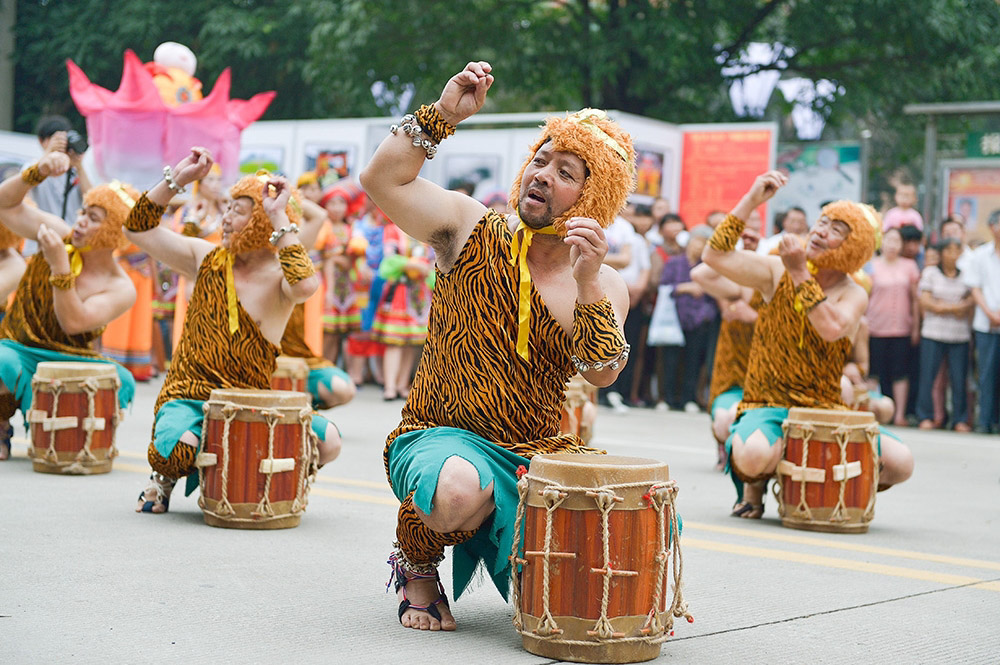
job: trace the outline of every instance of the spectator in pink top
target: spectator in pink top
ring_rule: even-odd
[[[872,287],[867,313],[870,331],[870,374],[879,378],[882,394],[892,396],[896,407],[893,423],[905,426],[905,411],[909,389],[908,376],[914,353],[913,349],[919,342],[919,317],[917,311],[917,285],[921,277],[916,262],[900,255],[902,239],[898,228],[891,228],[884,236],[881,255],[872,261]]]
[[[883,216],[883,231],[907,225],[912,225],[923,231],[923,219],[919,212],[913,207],[917,202],[917,193],[913,184],[899,184],[895,191],[895,200],[896,206],[887,211]]]

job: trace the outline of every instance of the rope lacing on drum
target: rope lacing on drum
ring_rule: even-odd
[[[603,575],[604,579],[600,617],[592,630],[586,632],[598,640],[558,640],[563,645],[593,645],[597,643],[625,643],[630,642],[659,643],[669,638],[674,618],[684,616],[688,622],[694,622],[681,591],[683,567],[679,537],[679,527],[674,502],[677,491],[676,483],[668,481],[650,486],[645,482],[612,484],[599,487],[566,487],[557,485],[546,479],[525,474],[517,483],[519,499],[515,520],[511,560],[511,599],[514,606],[513,625],[523,635],[545,638],[550,638],[563,632],[551,614],[549,604],[549,558],[575,558],[575,553],[551,552],[553,512],[572,493],[582,493],[593,498],[602,515],[604,568],[591,568],[592,573]],[[639,572],[613,569],[610,559],[610,533],[608,515],[615,504],[623,500],[614,490],[649,486],[650,506],[659,513],[658,528],[660,548],[654,559],[659,566],[657,592],[646,622],[639,637],[626,637],[624,633],[615,631],[607,614],[611,578],[615,576],[636,576]],[[530,632],[525,630],[521,607],[521,591],[517,567],[528,563],[528,556],[543,558],[542,614],[537,628]],[[521,528],[524,516],[529,480],[545,483],[546,487],[539,491],[546,508],[544,551],[526,551],[523,559],[518,556],[521,543]],[[669,553],[666,542],[668,527],[674,556],[673,572],[674,584],[674,598],[666,613],[666,621],[660,618],[658,608],[662,601],[661,591],[666,575],[666,563]]]
[[[269,472],[265,474],[265,482],[261,498],[255,509],[251,514],[254,518],[263,517],[274,517],[274,511],[270,502],[270,490],[273,474]],[[268,425],[268,452],[265,460],[273,464],[274,456],[274,440],[275,426],[280,419],[282,414],[278,411],[274,410],[262,410],[261,413]]]

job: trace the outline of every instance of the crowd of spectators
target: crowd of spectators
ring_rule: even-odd
[[[866,322],[870,338],[870,369],[864,379],[874,400],[889,396],[894,406],[883,418],[895,425],[982,432],[998,432],[1000,365],[1000,210],[992,212],[987,221],[992,241],[969,244],[966,239],[966,221],[959,214],[928,225],[916,209],[917,193],[912,183],[898,183],[892,208],[882,211],[882,247],[856,278],[870,293]],[[701,223],[691,224],[670,210],[669,202],[659,197],[650,206],[630,204],[607,233],[610,249],[607,262],[625,277],[633,301],[625,328],[634,359],[613,386],[601,391],[601,401],[623,414],[636,407],[697,412],[706,410],[715,346],[722,314],[714,300],[689,278],[691,269],[700,262],[701,248],[726,213],[714,211]],[[684,343],[658,346],[647,344],[647,336],[657,297],[672,297]],[[776,214],[773,233],[761,239],[754,251],[770,253],[785,234],[807,237],[811,224],[802,208],[792,207]],[[761,226],[758,217],[747,226]]]

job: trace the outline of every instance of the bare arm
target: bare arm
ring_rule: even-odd
[[[292,186],[284,177],[273,177],[264,184],[264,195],[262,201],[262,205],[269,218],[274,229],[278,230],[289,225],[286,209],[291,193]],[[289,283],[286,272],[281,282],[281,295],[293,303],[302,303],[309,299],[319,287],[320,279],[314,270],[310,276],[301,279],[294,284]],[[304,249],[297,234],[291,233],[285,233],[276,241],[275,246],[280,254],[281,250],[297,245]]]
[[[618,252],[610,252],[605,256],[604,263],[606,265],[617,270],[620,270],[628,266],[631,261],[631,245],[625,244]]]
[[[299,234],[300,242],[308,249],[312,249],[315,245],[317,237],[327,216],[325,210],[317,204],[307,199],[303,198],[301,201],[302,211],[302,228]]]
[[[0,250],[0,300],[5,301],[8,296],[16,289],[26,269],[26,263],[22,256],[13,248],[9,248],[4,250]]]
[[[106,282],[104,290],[82,299],[75,286],[65,289],[53,286],[53,309],[61,328],[68,334],[73,335],[101,328],[128,310],[136,300],[136,291],[130,279],[120,276]],[[70,270],[70,262],[61,237],[51,230],[43,226],[39,231],[38,242],[44,258],[48,263],[53,275],[67,274]]]
[[[438,252],[438,263],[442,270],[448,269],[486,209],[481,203],[463,194],[446,190],[418,176],[426,156],[424,149],[412,145],[411,138],[399,131],[384,140],[360,176],[362,186],[375,203],[408,235],[433,247]],[[479,111],[484,103],[487,91],[493,82],[490,65],[485,62],[470,62],[464,69],[449,80],[435,106],[445,121],[454,126]]]
[[[25,238],[36,239],[40,227],[44,224],[58,234],[61,239],[72,233],[70,227],[58,216],[24,204],[24,200],[33,186],[26,184],[19,172],[0,183],[0,222],[15,233]],[[69,158],[62,152],[48,152],[35,165],[44,177],[55,177],[65,174],[70,166]]]
[[[990,309],[980,288],[978,287],[972,287],[971,290],[972,296],[975,303],[986,315],[990,323],[991,328],[1000,326],[1000,311],[995,311]]]
[[[126,237],[154,258],[190,280],[196,279],[198,270],[202,261],[215,247],[212,243],[199,238],[187,237],[170,229],[168,225],[162,224],[147,231],[137,232],[125,230]],[[173,170],[173,181],[179,186],[183,187],[205,176],[210,171],[213,161],[210,154],[202,148],[193,148],[192,153],[183,159]],[[154,205],[167,206],[174,193],[168,186],[165,180],[161,181],[145,194]]]
[[[743,287],[732,280],[724,277],[704,262],[696,266],[691,271],[692,281],[699,285],[707,294],[720,301],[729,301],[739,299],[743,296]]]
[[[594,219],[575,217],[568,221],[565,243],[571,246],[570,261],[577,286],[577,303],[584,305],[597,303],[606,297],[611,304],[622,341],[624,338],[624,324],[629,311],[629,292],[623,278],[614,270],[602,264],[608,248],[604,231]],[[624,367],[623,363],[616,370],[607,365],[601,370],[590,370],[581,374],[587,381],[596,386],[602,387],[611,386]]]
[[[770,256],[760,255],[755,252],[731,249],[727,251],[716,249],[709,242],[702,254],[703,261],[723,276],[737,283],[761,292],[765,299],[769,301],[773,295],[783,271],[781,262]],[[751,188],[741,199],[730,213],[734,217],[745,222],[749,217],[753,210],[774,196],[778,189],[787,183],[787,178],[779,171],[771,171],[756,178]]]

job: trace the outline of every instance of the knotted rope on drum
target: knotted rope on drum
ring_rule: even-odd
[[[223,405],[221,410],[224,420],[223,430],[221,439],[223,456],[221,468],[221,497],[216,508],[215,514],[219,516],[235,515],[235,511],[228,499],[228,483],[230,450],[229,452],[230,436],[229,438],[231,424],[241,409],[235,404],[228,402]],[[207,430],[207,426],[202,429]]]
[[[880,432],[877,424],[872,424],[865,429],[866,441],[871,448],[875,462],[873,470],[871,491],[869,493],[869,500],[864,513],[864,521],[870,521],[873,519],[877,490],[880,480],[880,467],[878,451],[878,439]]]
[[[845,522],[851,518],[846,511],[845,494],[847,483],[849,479],[846,471],[848,463],[847,456],[847,448],[850,436],[850,430],[842,426],[838,426],[833,433],[834,437],[839,449],[840,455],[840,465],[845,470],[839,484],[838,499],[829,519],[832,522]]]
[[[521,539],[521,529],[525,511],[528,482],[526,478],[522,476],[516,484],[519,499],[516,514],[513,533],[512,552],[510,558],[511,568],[510,578],[511,600],[514,607],[513,624],[518,633],[523,631],[523,621],[521,616],[520,589],[520,582],[518,574],[518,566],[527,561],[518,557]]]
[[[551,552],[552,530],[552,518],[554,512],[569,494],[553,487],[549,487],[541,491],[546,510],[546,518],[543,550],[541,554],[542,560],[543,594],[542,598],[543,610],[541,620],[536,630],[539,635],[544,636],[559,634],[563,633],[551,613],[550,608],[549,588],[550,584],[550,561],[553,555],[564,554]],[[530,554],[526,552],[526,557]]]
[[[50,384],[52,389],[53,399],[51,416],[54,420],[58,413],[59,398],[64,388],[63,382],[58,379],[53,379]],[[50,440],[48,448],[44,456],[46,461],[56,465],[58,464],[58,456],[55,447],[57,428],[53,427],[50,430]]]
[[[266,459],[269,463],[268,468],[273,470],[274,452],[274,442],[275,426],[282,416],[279,410],[261,410],[260,415],[264,417],[268,427],[268,453]],[[274,517],[274,511],[270,501],[270,490],[273,472],[269,472],[265,474],[265,482],[261,498],[255,509],[252,513],[252,517]]]
[[[802,433],[802,444],[801,467],[804,471],[808,466],[808,461],[809,443],[812,437],[815,433],[815,428],[811,425],[807,423],[799,423],[789,423],[785,432],[784,443],[787,447],[788,432],[793,426],[799,428]],[[800,495],[799,502],[795,509],[795,514],[803,516],[809,520],[813,519],[812,513],[806,498],[807,479],[807,475],[803,472],[800,482]]]
[[[655,558],[658,567],[657,580],[652,608],[647,616],[647,622],[641,630],[644,635],[667,635],[673,626],[673,618],[684,616],[689,622],[693,621],[682,593],[681,584],[683,569],[683,561],[679,537],[679,521],[676,510],[675,499],[679,489],[673,480],[652,485],[649,491],[650,503],[658,515],[658,550]],[[667,563],[670,553],[668,546],[673,550],[673,579],[674,593],[671,605],[666,612],[667,616],[666,625],[661,621],[658,609],[662,603],[662,595],[667,575]]]
[[[292,515],[304,511],[308,503],[308,490],[310,482],[315,478],[318,464],[318,447],[314,441],[311,424],[312,412],[310,408],[306,407],[299,410],[298,419],[302,423],[301,432],[299,467],[299,473],[296,494],[291,507]]]
[[[90,449],[92,443],[93,435],[96,423],[96,417],[95,396],[99,389],[98,382],[94,377],[89,377],[82,381],[81,387],[87,396],[87,419],[84,424],[85,436],[84,445],[75,458],[78,462],[89,461],[96,462],[97,460]]]
[[[545,479],[525,474],[517,483],[519,499],[515,520],[511,560],[512,602],[514,606],[513,624],[520,634],[529,634],[524,628],[521,606],[521,591],[516,566],[527,564],[529,556],[542,558],[543,564],[542,614],[538,626],[530,635],[537,637],[553,637],[563,632],[551,614],[549,603],[549,563],[551,558],[576,558],[576,553],[551,551],[553,513],[571,493],[581,493],[594,498],[602,518],[604,568],[591,568],[591,573],[603,575],[601,614],[593,629],[586,632],[602,643],[626,643],[630,642],[659,643],[668,640],[674,617],[684,616],[690,622],[694,622],[681,591],[683,567],[679,536],[679,525],[674,502],[677,491],[676,483],[668,481],[650,486],[645,482],[621,483],[597,487],[566,487],[554,484]],[[639,571],[616,570],[612,568],[610,558],[610,532],[608,516],[615,503],[623,501],[614,491],[634,487],[650,487],[650,505],[658,512],[659,551],[654,559],[659,566],[657,589],[647,622],[641,632],[642,636],[626,637],[624,633],[614,631],[607,613],[610,593],[610,579],[615,576],[637,576]],[[518,557],[521,541],[521,528],[525,513],[528,484],[531,480],[545,483],[546,487],[539,491],[546,508],[545,538],[542,551],[526,551],[523,558]],[[657,617],[669,553],[666,541],[669,530],[674,557],[673,571],[674,595],[665,624]],[[593,645],[595,641],[583,640],[559,640],[562,645]]]

